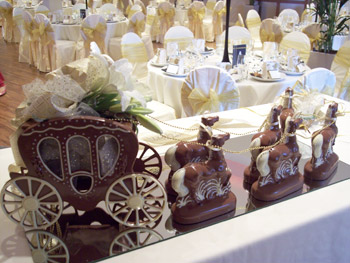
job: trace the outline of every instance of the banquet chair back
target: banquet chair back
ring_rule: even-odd
[[[340,92],[338,96],[340,98],[347,101],[350,101],[350,68],[348,68],[347,72],[341,84]]]
[[[239,107],[240,95],[237,85],[235,81],[228,72],[220,68],[212,66],[207,66],[195,69],[189,73],[185,80],[181,89],[181,100],[184,111],[187,116],[201,115],[209,111],[210,113],[235,109]]]
[[[238,26],[245,27],[243,19],[241,14],[239,13],[238,12],[238,16],[235,26]]]
[[[139,5],[141,7],[142,11],[144,14],[145,16],[147,14],[147,10],[144,3],[140,0],[135,0],[134,3],[134,5]]]
[[[211,16],[214,10],[215,6],[217,2],[216,0],[208,0],[206,3],[206,14],[207,16]]]
[[[23,15],[24,9],[20,7],[15,7],[13,10],[13,20],[16,27],[15,38],[17,38],[19,43],[19,62],[30,63],[29,55],[30,45],[30,38],[24,28],[24,24]]]
[[[216,40],[216,37],[221,35],[223,31],[223,18],[225,17],[226,11],[225,5],[224,1],[218,1],[215,6],[214,8],[213,15],[213,33]]]
[[[133,75],[137,78],[143,78],[147,76],[147,63],[150,59],[148,56],[145,45],[141,38],[137,34],[130,32],[125,34],[122,38],[121,43],[121,49],[122,57],[127,59],[133,66]]]
[[[75,13],[79,13],[80,15],[80,9],[86,9],[86,5],[83,3],[76,3],[76,4],[72,6],[72,12]]]
[[[130,19],[134,14],[141,11],[142,13],[142,8],[139,4],[135,4],[131,6],[131,5],[128,6],[126,10],[127,17]]]
[[[107,28],[105,19],[100,15],[96,14],[94,14],[87,16],[83,21],[81,27],[81,32],[84,42],[85,56],[88,56],[90,51],[90,43],[92,42],[96,42],[102,53],[106,53],[106,45],[105,41],[106,29]]]
[[[13,34],[14,38],[14,42],[19,43],[21,39],[23,32],[22,28],[23,20],[22,13],[23,15],[24,9],[21,7],[17,7],[13,8],[13,23],[14,25],[13,30],[14,30]]]
[[[335,56],[331,66],[331,71],[335,73],[336,77],[336,81],[335,94],[336,97],[344,97],[343,93],[344,93],[342,84],[348,75],[348,73],[350,66],[350,40],[349,40],[344,43]]]
[[[116,14],[117,12],[117,8],[114,4],[110,3],[105,3],[107,4],[103,4],[100,9],[100,13],[103,14]]]
[[[133,32],[139,36],[140,37],[142,36],[142,32],[144,32],[145,28],[145,15],[140,11],[136,13],[132,15],[133,16],[129,19],[128,32]]]
[[[13,7],[9,2],[5,1],[0,1],[0,16],[2,19],[2,33],[3,39],[7,42],[13,42],[15,41],[14,34],[14,30],[13,11]]]
[[[35,10],[35,14],[44,14],[45,16],[49,16],[47,15],[51,12],[50,11],[45,5],[39,5]]]
[[[184,50],[191,44],[194,37],[193,33],[186,27],[182,26],[174,26],[169,29],[166,33],[164,37],[164,47],[166,48],[167,43],[174,42],[178,43],[179,48],[180,50]]]
[[[162,43],[164,42],[164,36],[165,34],[169,29],[171,27],[174,25],[175,11],[175,7],[171,4],[168,2],[163,2],[158,5],[158,9],[157,13],[158,13],[160,29],[159,36],[159,42]]]
[[[336,82],[336,78],[334,73],[331,71],[325,68],[315,68],[309,71],[308,71],[303,75],[299,81],[304,84],[303,88],[307,90],[309,92],[317,92],[332,96],[334,95],[334,91]],[[299,90],[294,90],[297,91]]]
[[[266,19],[262,21],[260,28],[260,39],[262,43],[267,42],[273,42],[280,43],[283,37],[283,33],[280,24],[276,23],[274,19]]]
[[[190,6],[188,10],[189,28],[193,33],[195,38],[200,39],[205,39],[204,33],[203,22],[204,17],[206,11],[204,3],[199,1],[194,1]]]
[[[310,54],[311,48],[310,41],[307,35],[301,32],[295,31],[285,35],[280,43],[280,51],[284,50],[293,49],[297,50],[299,54],[299,56],[305,63],[305,65],[308,61]]]
[[[236,45],[239,44],[249,44],[249,43],[252,38],[251,34],[248,29],[238,26],[233,26],[229,28],[229,43],[232,43]],[[224,40],[225,38],[225,31],[224,31],[221,36],[221,40]]]
[[[314,18],[313,11],[309,8],[305,8],[302,13],[301,15],[300,22],[305,23],[309,23],[314,22]]]
[[[22,12],[23,22],[24,39],[22,39],[23,47],[24,49],[26,46],[25,42],[26,42],[28,38],[28,42],[29,47],[27,51],[28,51],[28,64],[36,66],[37,64],[37,58],[38,42],[39,41],[34,39],[33,34],[34,25],[33,24],[33,18],[31,14],[27,11]],[[25,55],[26,50],[22,50],[22,53],[21,50],[21,44],[20,46],[19,55],[20,59],[20,63],[22,59],[24,63],[26,59],[26,53]]]
[[[293,21],[294,24],[298,24],[299,22],[299,15],[297,11],[293,9],[285,9],[281,11],[278,17],[279,21],[282,23],[283,21],[287,22],[289,21]]]
[[[310,41],[311,49],[316,48],[317,44],[317,42],[320,38],[321,37],[321,33],[320,32],[321,28],[319,23],[311,23],[302,29],[302,32],[306,34],[309,37]]]
[[[260,32],[261,20],[260,16],[256,10],[253,9],[248,11],[245,23],[246,23],[246,25],[251,34],[251,35],[255,42],[256,47],[260,47],[261,45],[260,36]]]

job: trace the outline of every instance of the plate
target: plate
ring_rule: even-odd
[[[250,75],[252,79],[262,82],[276,82],[284,80],[286,77],[287,76],[283,73],[279,73],[281,74],[281,78],[275,79],[265,79],[258,77],[257,77]]]
[[[153,61],[150,61],[150,63],[152,66],[159,67],[163,67],[168,65],[168,63],[157,63]]]
[[[280,70],[280,72],[290,76],[300,76],[304,74],[304,72],[294,72],[288,71]]]
[[[210,55],[214,54],[214,51],[212,50],[210,51],[205,51],[199,53],[202,55]]]
[[[169,76],[176,77],[187,77],[188,73],[184,74],[177,74],[171,73],[164,71],[164,74]]]

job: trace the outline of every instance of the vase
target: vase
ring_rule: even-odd
[[[316,51],[311,51],[309,59],[307,63],[307,64],[311,69],[319,67],[330,69],[335,55],[335,53],[327,53]]]

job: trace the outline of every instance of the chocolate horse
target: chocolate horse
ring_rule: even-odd
[[[280,115],[280,121],[282,132],[286,131],[285,130],[285,122],[288,116],[293,116],[294,114],[294,110],[292,106],[293,90],[294,89],[288,88],[285,91],[285,93],[282,106],[283,106],[283,108]]]
[[[257,167],[260,173],[259,179],[252,185],[251,194],[255,199],[263,201],[273,201],[284,197],[303,188],[303,176],[299,173],[298,164],[301,156],[297,142],[295,132],[301,123],[301,119],[292,120],[292,117],[288,116],[286,122],[285,134],[287,136],[284,143],[278,145],[268,150],[264,150],[257,158]]]
[[[170,166],[171,170],[169,174],[168,179],[166,182],[166,189],[168,194],[177,196],[176,192],[172,189],[171,184],[171,180],[174,173],[179,169],[183,167],[188,163],[202,162],[208,159],[209,155],[209,151],[208,147],[202,145],[180,142],[168,149],[165,154],[165,162]],[[219,116],[213,117],[202,117],[201,122],[197,136],[197,142],[201,144],[205,144],[211,139],[212,133],[211,127],[219,120]]]
[[[275,144],[281,137],[281,130],[280,130],[278,118],[281,112],[282,106],[275,106],[272,108],[268,117],[268,126],[265,126],[265,130],[254,135],[251,141],[250,148],[265,146],[269,146]],[[264,150],[262,149],[257,149],[255,150],[251,150],[251,162],[249,166],[245,168],[244,173],[244,182],[249,184],[253,184],[258,178],[260,174],[257,168],[256,163],[256,159],[259,154]]]
[[[338,133],[338,129],[335,122],[336,120],[336,115],[338,108],[338,103],[333,103],[329,105],[325,118],[324,128],[313,133],[312,144],[312,158],[306,164],[304,168],[304,176],[309,179],[318,181],[325,180],[333,174],[337,167],[338,163],[338,155],[333,152],[333,146]]]
[[[197,163],[189,163],[174,173],[172,180],[172,187],[178,194],[176,201],[172,206],[173,220],[181,224],[191,224],[200,222],[226,213],[235,210],[236,204],[236,197],[231,191],[231,186],[229,180],[231,176],[231,172],[226,163],[224,156],[223,151],[216,147],[221,147],[225,141],[229,139],[229,134],[212,135],[208,161]]]

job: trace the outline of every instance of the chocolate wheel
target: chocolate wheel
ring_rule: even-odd
[[[7,217],[16,223],[24,227],[37,228],[42,228],[50,226],[56,222],[61,215],[63,208],[63,203],[59,193],[52,185],[45,181],[31,176],[23,176],[16,178],[9,181],[5,184],[1,192],[1,206]]]
[[[41,230],[30,230],[25,233],[29,246],[31,250],[33,261],[36,263],[53,262],[58,263],[69,262],[69,252],[67,247],[61,239],[49,232]]]
[[[139,143],[139,151],[133,168],[135,173],[142,173],[151,175],[158,179],[162,171],[162,163],[161,158],[154,148],[144,143],[140,142]]]
[[[155,242],[162,240],[162,236],[153,230],[148,228],[132,228],[121,232],[117,235],[111,244],[110,249],[110,255],[116,255],[122,252],[128,251],[132,249],[138,248]]]
[[[143,174],[130,174],[117,179],[109,188],[106,194],[106,202],[107,212],[118,222],[127,226],[143,226],[149,224],[151,224],[160,218],[167,204],[167,199],[165,190],[158,180],[151,176]]]

